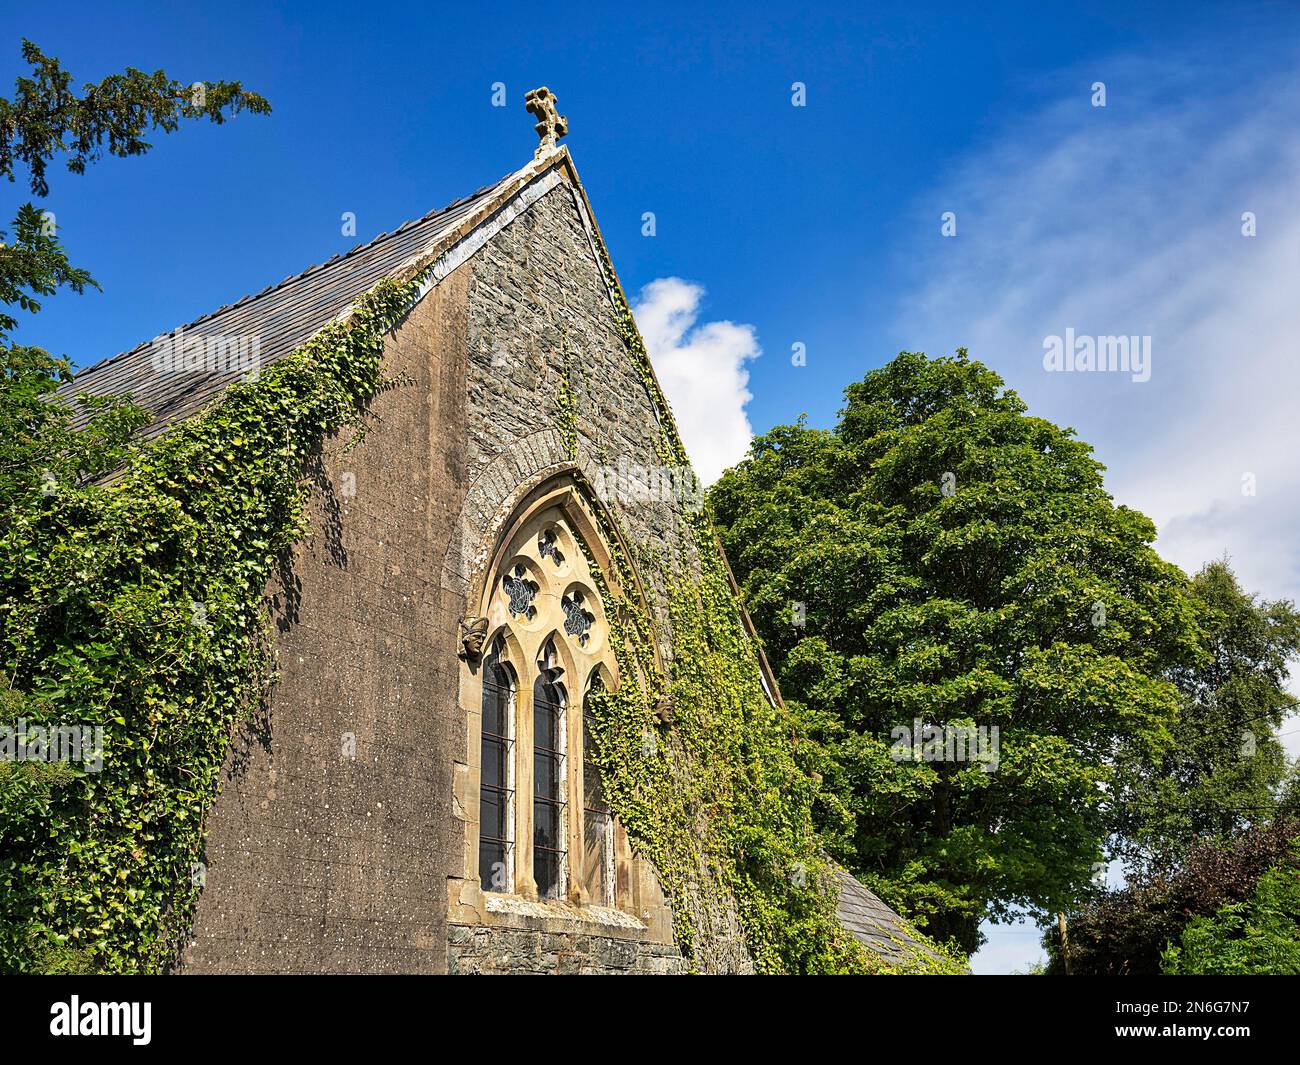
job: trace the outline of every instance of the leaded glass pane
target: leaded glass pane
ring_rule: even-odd
[[[534,756],[533,760],[534,874],[540,895],[555,898],[563,892],[565,849],[565,691],[556,679],[563,671],[556,664],[554,646],[548,644],[539,663],[540,674],[534,686]]]
[[[513,679],[509,669],[500,662],[503,644],[498,639],[484,662],[481,726],[479,818],[479,859],[481,887],[488,891],[511,891],[509,864],[513,825],[512,821],[513,795],[511,767],[511,754],[513,742]]]
[[[537,612],[533,603],[538,591],[537,583],[527,578],[527,572],[523,564],[515,565],[514,573],[507,573],[503,578],[503,587],[509,598],[508,608],[512,617],[523,617],[529,620],[535,617]]]
[[[584,596],[581,590],[576,589],[564,597],[561,604],[566,617],[564,629],[567,634],[575,638],[580,647],[585,647],[589,639],[589,632],[594,621],[594,615],[584,608]]]

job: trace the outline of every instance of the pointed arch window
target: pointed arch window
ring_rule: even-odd
[[[553,638],[543,648],[533,695],[534,718],[533,805],[534,840],[533,845],[533,874],[540,896],[553,898],[563,897],[566,892],[567,812],[566,739],[566,694]]]
[[[507,892],[513,890],[514,773],[513,758],[516,684],[513,672],[505,661],[503,640],[499,636],[484,660],[482,688],[479,857],[479,872],[482,889],[486,891]]]
[[[641,884],[623,871],[632,858],[626,838],[611,811],[595,760],[594,727],[600,699],[616,690],[619,674],[598,576],[575,529],[573,512],[563,506],[542,506],[517,523],[500,549],[480,609],[488,637],[479,660],[466,653],[463,677],[467,708],[478,706],[479,733],[467,736],[471,758],[478,751],[478,765],[469,764],[456,790],[466,812],[466,858],[476,855],[481,891],[517,895],[526,900],[562,900],[566,905],[628,906]],[[477,789],[478,819],[471,812]]]

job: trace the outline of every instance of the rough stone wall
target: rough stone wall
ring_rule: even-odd
[[[519,440],[561,425],[560,401],[567,357],[581,453],[591,463],[610,468],[658,465],[659,420],[653,402],[625,344],[571,189],[562,184],[544,197],[474,256],[470,283],[469,456],[467,471],[471,481],[497,457],[510,451]],[[656,547],[678,562],[686,553],[672,505],[625,504],[608,498],[635,543]]]
[[[452,763],[465,746],[465,725],[456,711],[458,626],[464,599],[443,587],[440,567],[465,495],[465,276],[462,269],[434,289],[388,341],[384,363],[388,375],[406,374],[407,382],[376,398],[372,432],[348,455],[326,457],[326,477],[311,501],[312,537],[299,549],[288,588],[277,588],[281,677],[268,719],[242,729],[223,775],[223,789],[207,821],[207,875],[193,934],[178,966],[182,972],[441,972],[447,961],[447,877],[461,865],[461,831],[450,810]]]
[[[549,192],[470,260],[468,406],[468,527],[460,536],[466,551],[472,542],[490,539],[489,517],[507,506],[513,487],[572,460],[596,484],[601,471],[658,467],[659,418],[652,397],[627,348],[572,188],[562,185]],[[679,501],[647,503],[612,489],[608,478],[603,499],[620,521],[664,632],[668,632],[667,592],[661,568],[682,574],[691,568],[694,546],[683,536]],[[691,920],[696,930],[694,964],[702,971],[753,971],[733,906],[716,900],[719,893],[702,891],[693,895]],[[578,435],[576,461],[568,454],[560,431],[566,362]],[[664,663],[672,663],[671,642],[659,648]]]
[[[529,929],[476,927],[452,924],[448,949],[449,973],[464,975],[521,974],[562,975],[683,975],[688,968],[675,947],[608,936],[573,933],[558,933]]]

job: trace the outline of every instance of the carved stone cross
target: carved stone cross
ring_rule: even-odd
[[[539,159],[556,150],[558,139],[568,134],[567,117],[558,114],[555,95],[547,87],[543,86],[526,93],[526,110],[538,118],[535,129],[539,136],[540,142],[534,157]]]

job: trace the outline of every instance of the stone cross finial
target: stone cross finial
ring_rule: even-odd
[[[535,129],[539,136],[540,142],[534,157],[539,159],[556,150],[558,139],[567,135],[568,130],[567,117],[558,114],[555,95],[547,87],[543,86],[526,93],[526,110],[538,118]]]

